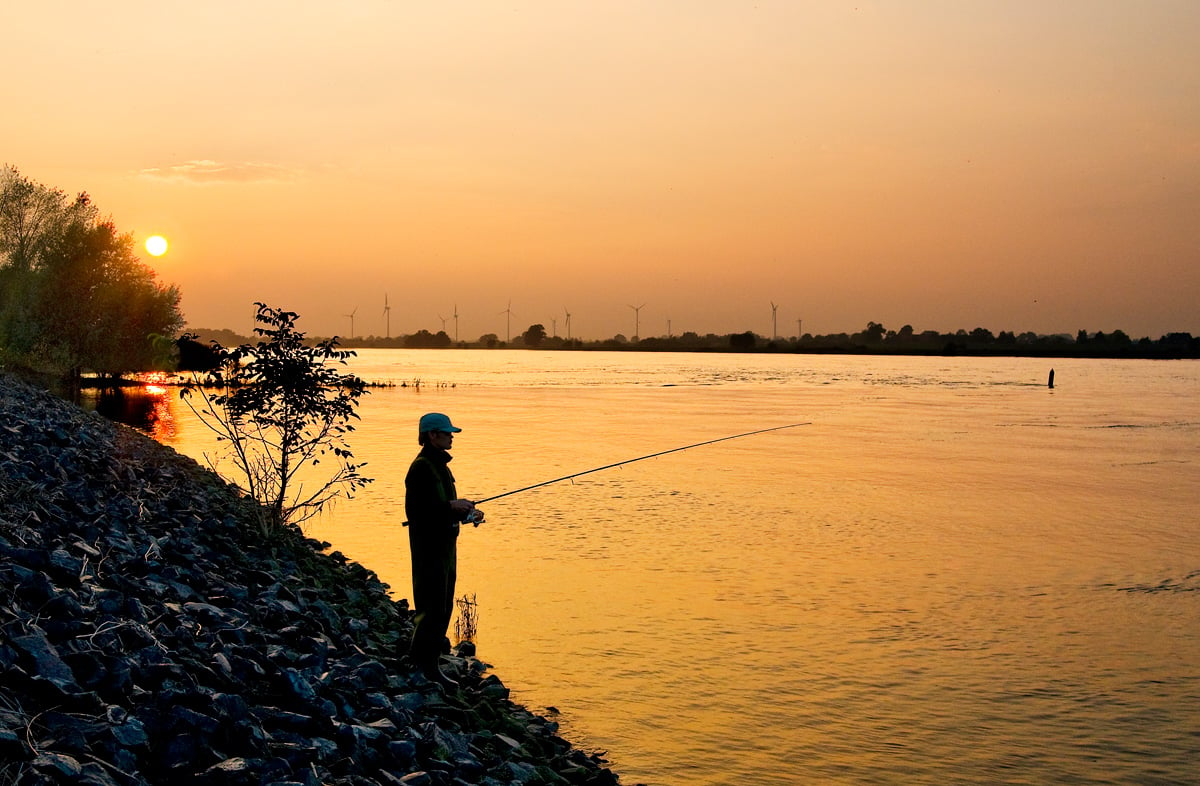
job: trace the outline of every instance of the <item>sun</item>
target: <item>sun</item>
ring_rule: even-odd
[[[166,253],[168,247],[168,243],[166,239],[160,235],[153,235],[147,238],[144,245],[147,253],[155,257],[159,257]]]

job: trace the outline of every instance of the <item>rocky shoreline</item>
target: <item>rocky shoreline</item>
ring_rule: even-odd
[[[0,783],[117,786],[144,784],[357,786],[486,784],[618,784],[618,778],[599,756],[576,749],[557,735],[557,724],[509,701],[507,688],[465,646],[443,664],[462,686],[449,694],[425,680],[396,655],[412,627],[406,601],[393,601],[374,573],[294,531],[267,538],[254,531],[252,505],[212,473],[174,450],[0,373]]]

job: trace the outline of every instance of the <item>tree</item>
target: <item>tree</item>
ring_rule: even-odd
[[[531,347],[538,347],[546,337],[546,332],[543,324],[533,324],[523,333],[522,338],[525,345]]]
[[[40,267],[55,239],[61,237],[73,216],[83,221],[94,217],[95,212],[86,196],[81,194],[75,201],[76,210],[69,209],[67,196],[59,190],[52,190],[23,177],[15,167],[7,166],[0,173],[0,345],[12,359],[27,363],[39,333],[32,319],[37,293],[35,270]]]
[[[749,351],[754,349],[756,344],[756,335],[752,331],[748,331],[738,334],[730,334],[729,341],[730,348],[736,351]]]
[[[977,327],[970,332],[969,336],[972,341],[978,344],[994,344],[995,338],[991,331],[985,328]]]
[[[175,335],[184,323],[178,309],[180,294],[176,287],[158,287],[153,272],[136,258],[131,235],[119,236],[111,221],[91,225],[70,227],[59,248],[50,254],[39,272],[34,320],[40,333],[34,347],[41,355],[56,358],[76,379],[84,367],[103,376],[118,377],[127,372],[161,367],[166,359],[156,349],[154,335]]]
[[[0,257],[4,267],[9,267],[18,272],[29,272],[41,263],[57,238],[61,237],[66,227],[74,223],[84,224],[94,222],[99,213],[84,192],[72,200],[60,189],[51,189],[22,176],[17,168],[7,165],[0,173]]]
[[[130,371],[160,367],[166,363],[158,337],[173,338],[184,322],[179,311],[180,290],[158,285],[154,272],[138,259],[131,234],[120,235],[112,221],[99,219],[99,212],[85,193],[71,199],[62,192],[34,183],[10,167],[0,172],[0,342],[14,359],[31,366],[51,365],[76,382],[84,369],[115,377]]]
[[[874,344],[880,343],[883,339],[886,331],[882,324],[871,321],[869,321],[867,326],[861,335],[863,340],[869,343]]]
[[[439,331],[436,335],[425,329],[421,329],[415,333],[405,338],[404,345],[409,348],[443,348],[447,347],[451,344],[451,340],[447,334],[443,331]]]
[[[341,374],[329,364],[344,364],[355,352],[337,349],[337,338],[328,339],[311,346],[304,344],[304,334],[295,329],[297,314],[256,303],[259,342],[228,349],[213,341],[213,349],[220,361],[220,369],[202,379],[197,375],[181,391],[181,398],[216,436],[245,485],[245,492],[261,504],[263,530],[268,532],[309,519],[338,497],[352,498],[354,492],[373,481],[359,473],[365,463],[356,463],[345,437],[354,430],[359,400],[367,391],[364,381],[352,374]],[[328,456],[334,468],[322,477],[300,479],[300,473],[317,467]]]

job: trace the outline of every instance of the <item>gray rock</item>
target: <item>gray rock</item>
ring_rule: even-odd
[[[32,767],[37,771],[60,777],[78,777],[82,772],[82,765],[74,758],[65,754],[53,753],[43,753],[35,758],[32,763]]]
[[[71,669],[60,657],[56,648],[49,643],[41,630],[35,628],[33,632],[26,635],[11,638],[12,644],[32,659],[35,673],[63,690],[75,692],[81,690]]]
[[[112,735],[123,748],[133,748],[143,746],[148,743],[149,738],[143,723],[136,718],[130,718],[126,721],[111,726]]]

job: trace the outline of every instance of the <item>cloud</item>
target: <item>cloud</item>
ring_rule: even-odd
[[[278,182],[294,180],[299,174],[296,170],[274,164],[259,162],[221,162],[209,160],[194,160],[163,168],[155,168],[140,170],[139,176],[155,179],[199,183],[235,183]]]

